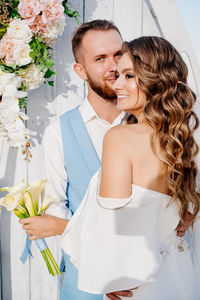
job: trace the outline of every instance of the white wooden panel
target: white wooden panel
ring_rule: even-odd
[[[11,214],[10,215],[10,225],[11,229],[10,236],[10,255],[11,275],[12,299],[17,299],[15,300],[22,299],[29,299],[30,291],[30,275],[29,273],[30,261],[28,258],[26,263],[24,265],[21,261],[20,258],[22,254],[24,247],[26,239],[26,237],[22,231],[21,226],[21,224],[19,224],[18,219],[15,215]],[[7,294],[9,290],[7,288]]]
[[[143,20],[142,31],[142,35],[148,36],[149,35],[157,36],[161,36],[161,32],[159,30],[156,18],[157,17],[153,15],[153,12],[151,12],[151,8],[147,3],[145,0],[143,0]]]
[[[114,0],[85,0],[85,16],[84,20],[87,21],[89,21],[95,19],[102,19],[113,20],[113,8]]]
[[[124,40],[128,40],[128,41],[138,37],[141,36],[142,32],[142,0],[114,0],[114,22],[118,27],[121,33]]]
[[[20,299],[29,299],[29,264],[23,265],[20,260],[20,257],[24,243],[24,239],[22,231],[18,222],[18,218],[8,212],[4,209],[2,209],[1,214],[1,250],[2,284],[2,290],[3,300]],[[1,153],[0,166],[2,165],[3,172],[1,175],[0,186],[10,186],[18,182],[24,178],[26,182],[27,170],[26,163],[21,153],[15,149],[9,149],[7,144],[4,142],[1,148]],[[20,277],[21,282],[21,286],[17,284]]]
[[[176,5],[175,0],[163,0],[161,6],[161,1],[157,0],[150,0],[150,2],[156,15],[165,38],[172,42],[175,47],[181,52],[186,52],[188,56],[190,61],[193,74],[195,81],[197,91],[198,89],[198,94],[200,94],[200,68],[191,42],[187,32],[183,21]]]
[[[195,83],[194,73],[193,73],[190,59],[187,53],[183,52],[181,54],[183,59],[187,65],[188,67],[188,83],[190,87],[194,92],[197,96],[198,94],[197,85]]]

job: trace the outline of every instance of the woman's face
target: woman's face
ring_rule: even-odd
[[[113,86],[114,89],[117,95],[117,107],[120,111],[124,111],[132,113],[133,113],[138,119],[141,114],[143,110],[144,103],[146,102],[146,98],[145,94],[141,91],[138,85],[136,76],[135,76],[133,63],[128,53],[124,53],[121,57],[119,61],[117,69],[118,71],[118,76],[119,76]]]

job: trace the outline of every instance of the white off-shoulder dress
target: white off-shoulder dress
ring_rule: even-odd
[[[200,221],[195,222],[194,230],[188,235],[188,241],[184,238],[177,237],[175,230],[179,222],[178,210],[174,203],[170,204],[170,196],[134,185],[132,185],[132,193],[131,197],[124,199],[101,198],[98,194],[99,171],[92,178],[86,194],[80,206],[68,224],[65,232],[61,240],[61,245],[64,250],[71,258],[72,263],[78,268],[78,288],[89,293],[104,294],[109,292],[130,289],[138,287],[133,293],[133,297],[128,299],[141,300],[200,300]]]

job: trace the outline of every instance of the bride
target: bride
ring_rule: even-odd
[[[132,299],[137,300],[195,300],[200,299],[200,292],[197,288],[200,268],[200,259],[198,254],[200,229],[198,213],[200,209],[200,195],[196,189],[197,167],[195,162],[198,146],[194,139],[194,134],[199,122],[193,110],[196,97],[187,84],[187,68],[180,55],[172,45],[163,38],[155,37],[142,37],[129,42],[124,42],[122,49],[122,55],[119,61],[117,78],[114,88],[117,95],[117,108],[121,111],[126,111],[129,115],[126,125],[121,125],[111,129],[105,136],[103,146],[102,169],[93,176],[84,199],[68,225],[61,242],[63,248],[79,271],[78,287],[82,290],[92,293],[98,294],[135,288]],[[187,240],[176,235],[176,228],[180,221],[184,227],[190,215],[190,233]]]

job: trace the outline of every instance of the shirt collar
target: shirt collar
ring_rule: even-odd
[[[99,117],[92,106],[89,102],[87,98],[82,102],[82,103],[79,108],[81,114],[84,122],[85,123],[89,122],[91,119],[95,118],[104,122],[110,125],[110,126],[114,125],[118,125],[126,118],[126,114],[125,112],[121,112],[116,118],[113,122],[112,124],[111,124],[104,120],[100,118]]]
[[[91,119],[96,117],[96,118],[100,119],[99,118],[97,114],[89,102],[87,98],[82,102],[82,103],[79,108],[81,114],[83,119],[84,123],[86,123],[91,120]]]

